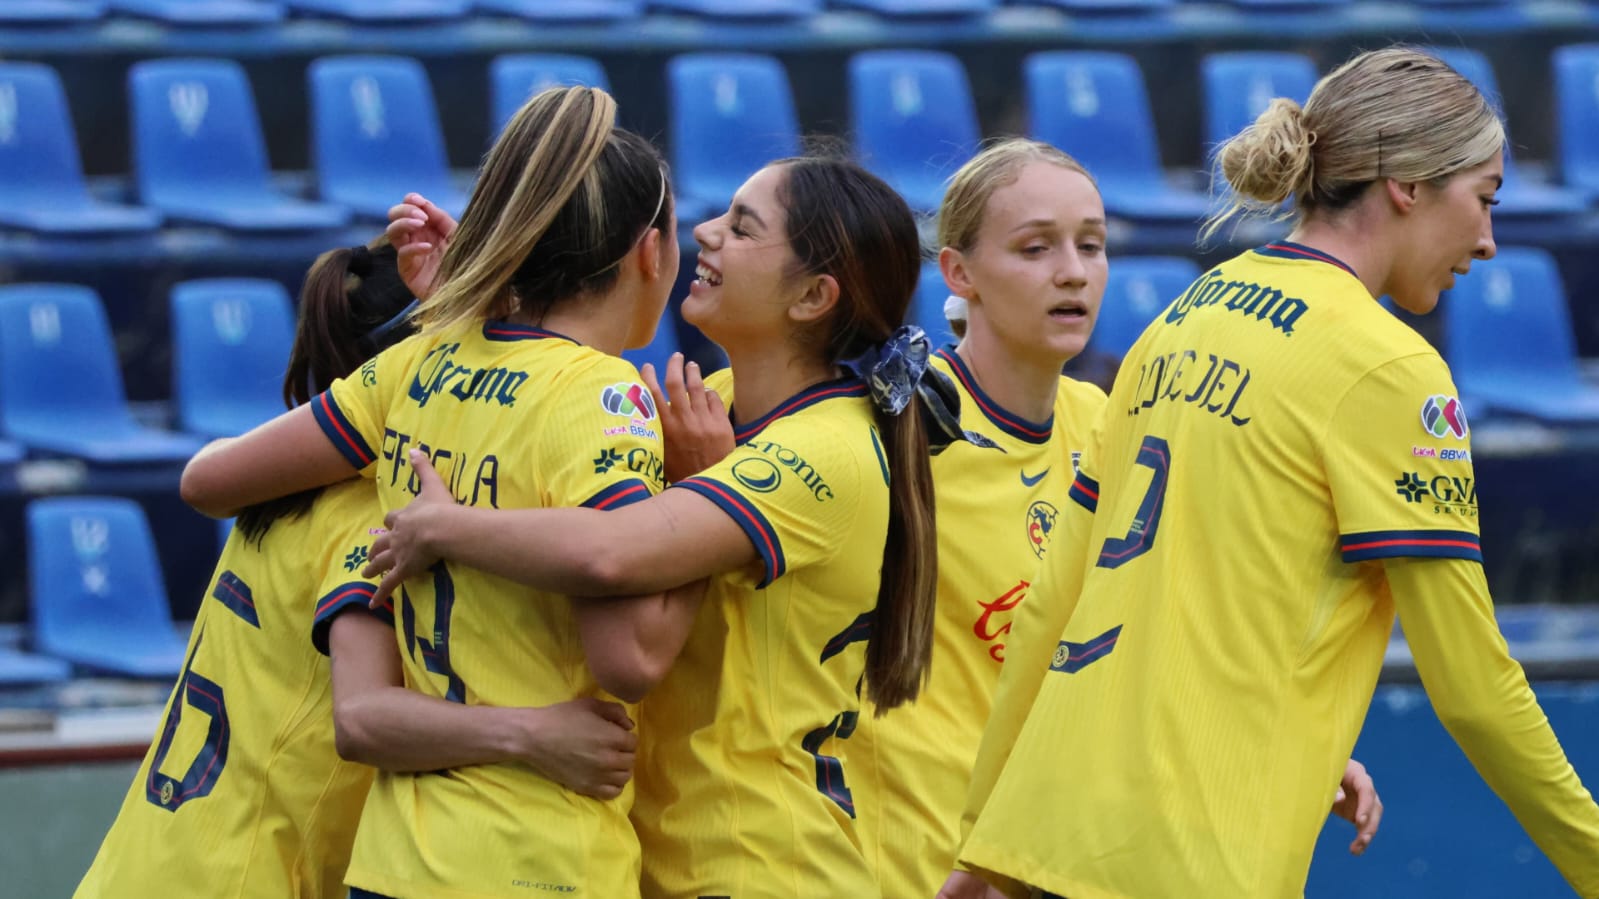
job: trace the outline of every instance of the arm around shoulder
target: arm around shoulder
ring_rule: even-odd
[[[180,494],[184,501],[201,513],[216,518],[226,518],[251,505],[353,477],[357,473],[348,460],[328,441],[307,405],[285,413],[239,437],[219,439],[207,445],[187,463],[180,482]]]

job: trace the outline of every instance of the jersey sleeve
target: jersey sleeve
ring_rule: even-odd
[[[839,535],[846,532],[859,504],[860,491],[872,488],[871,479],[888,480],[886,453],[875,430],[863,427],[858,434],[822,425],[814,415],[799,419],[785,419],[768,427],[754,438],[738,446],[725,459],[697,475],[674,484],[672,488],[692,490],[714,503],[743,529],[759,554],[763,571],[757,588],[763,588],[790,570],[824,562],[840,550]]]
[[[1343,561],[1350,563],[1397,557],[1439,557],[1481,561],[1476,490],[1472,466],[1468,421],[1447,368],[1437,354],[1419,354],[1394,360],[1368,373],[1350,389],[1336,408],[1324,440],[1324,463],[1335,509]]]
[[[370,359],[350,375],[334,382],[327,390],[311,399],[310,404],[316,422],[332,444],[356,470],[370,478],[377,456],[373,448],[382,446],[383,425],[393,384],[405,377],[410,350],[415,346],[413,338],[386,350]]]
[[[599,509],[613,509],[649,498],[662,489],[664,475],[663,450],[658,413],[653,398],[631,364],[619,358],[605,357],[575,376],[550,403],[541,428],[539,453],[550,506],[561,507],[580,506]]]
[[[333,620],[343,613],[371,614],[383,620],[392,627],[394,622],[392,598],[379,610],[370,609],[369,603],[376,591],[378,580],[361,577],[361,571],[367,563],[371,544],[382,531],[383,512],[374,487],[360,482],[348,488],[351,492],[361,491],[354,496],[348,495],[319,497],[318,503],[332,500],[328,508],[314,510],[312,545],[328,548],[316,593],[316,601],[312,627],[312,642],[319,652],[328,655],[328,639]]]

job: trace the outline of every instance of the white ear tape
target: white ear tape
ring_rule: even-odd
[[[968,317],[968,307],[967,302],[964,298],[954,295],[950,295],[946,298],[943,309],[944,316],[947,321],[966,321]]]

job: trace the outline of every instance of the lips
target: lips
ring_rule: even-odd
[[[1077,302],[1069,301],[1057,305],[1050,308],[1049,315],[1053,318],[1076,319],[1087,317],[1088,312],[1086,305]]]

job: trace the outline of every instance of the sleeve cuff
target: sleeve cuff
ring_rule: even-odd
[[[786,572],[786,562],[779,538],[769,522],[759,510],[735,490],[720,482],[706,477],[696,476],[674,484],[671,489],[688,489],[710,500],[727,514],[744,530],[763,562],[763,577],[756,589],[764,588]]]
[[[1084,474],[1078,473],[1071,485],[1069,491],[1069,497],[1091,513],[1096,512],[1100,489],[1099,485],[1096,481]]]
[[[326,391],[311,399],[311,406],[317,423],[333,445],[356,470],[363,469],[375,460],[375,454],[345,414],[334,401],[330,391]]]
[[[653,494],[648,485],[642,480],[634,478],[609,485],[581,504],[583,507],[602,510],[614,509],[633,504],[650,498]]]
[[[1482,562],[1479,535],[1467,532],[1435,530],[1392,530],[1342,534],[1340,542],[1343,562],[1350,563],[1387,558],[1408,557],[1451,558]]]
[[[357,581],[339,585],[329,592],[318,601],[312,631],[312,643],[324,656],[329,653],[328,638],[333,620],[341,614],[354,609],[373,615],[392,627],[394,622],[392,608],[392,600],[385,602],[384,608],[373,610],[368,605],[377,588],[376,584],[364,581]]]

